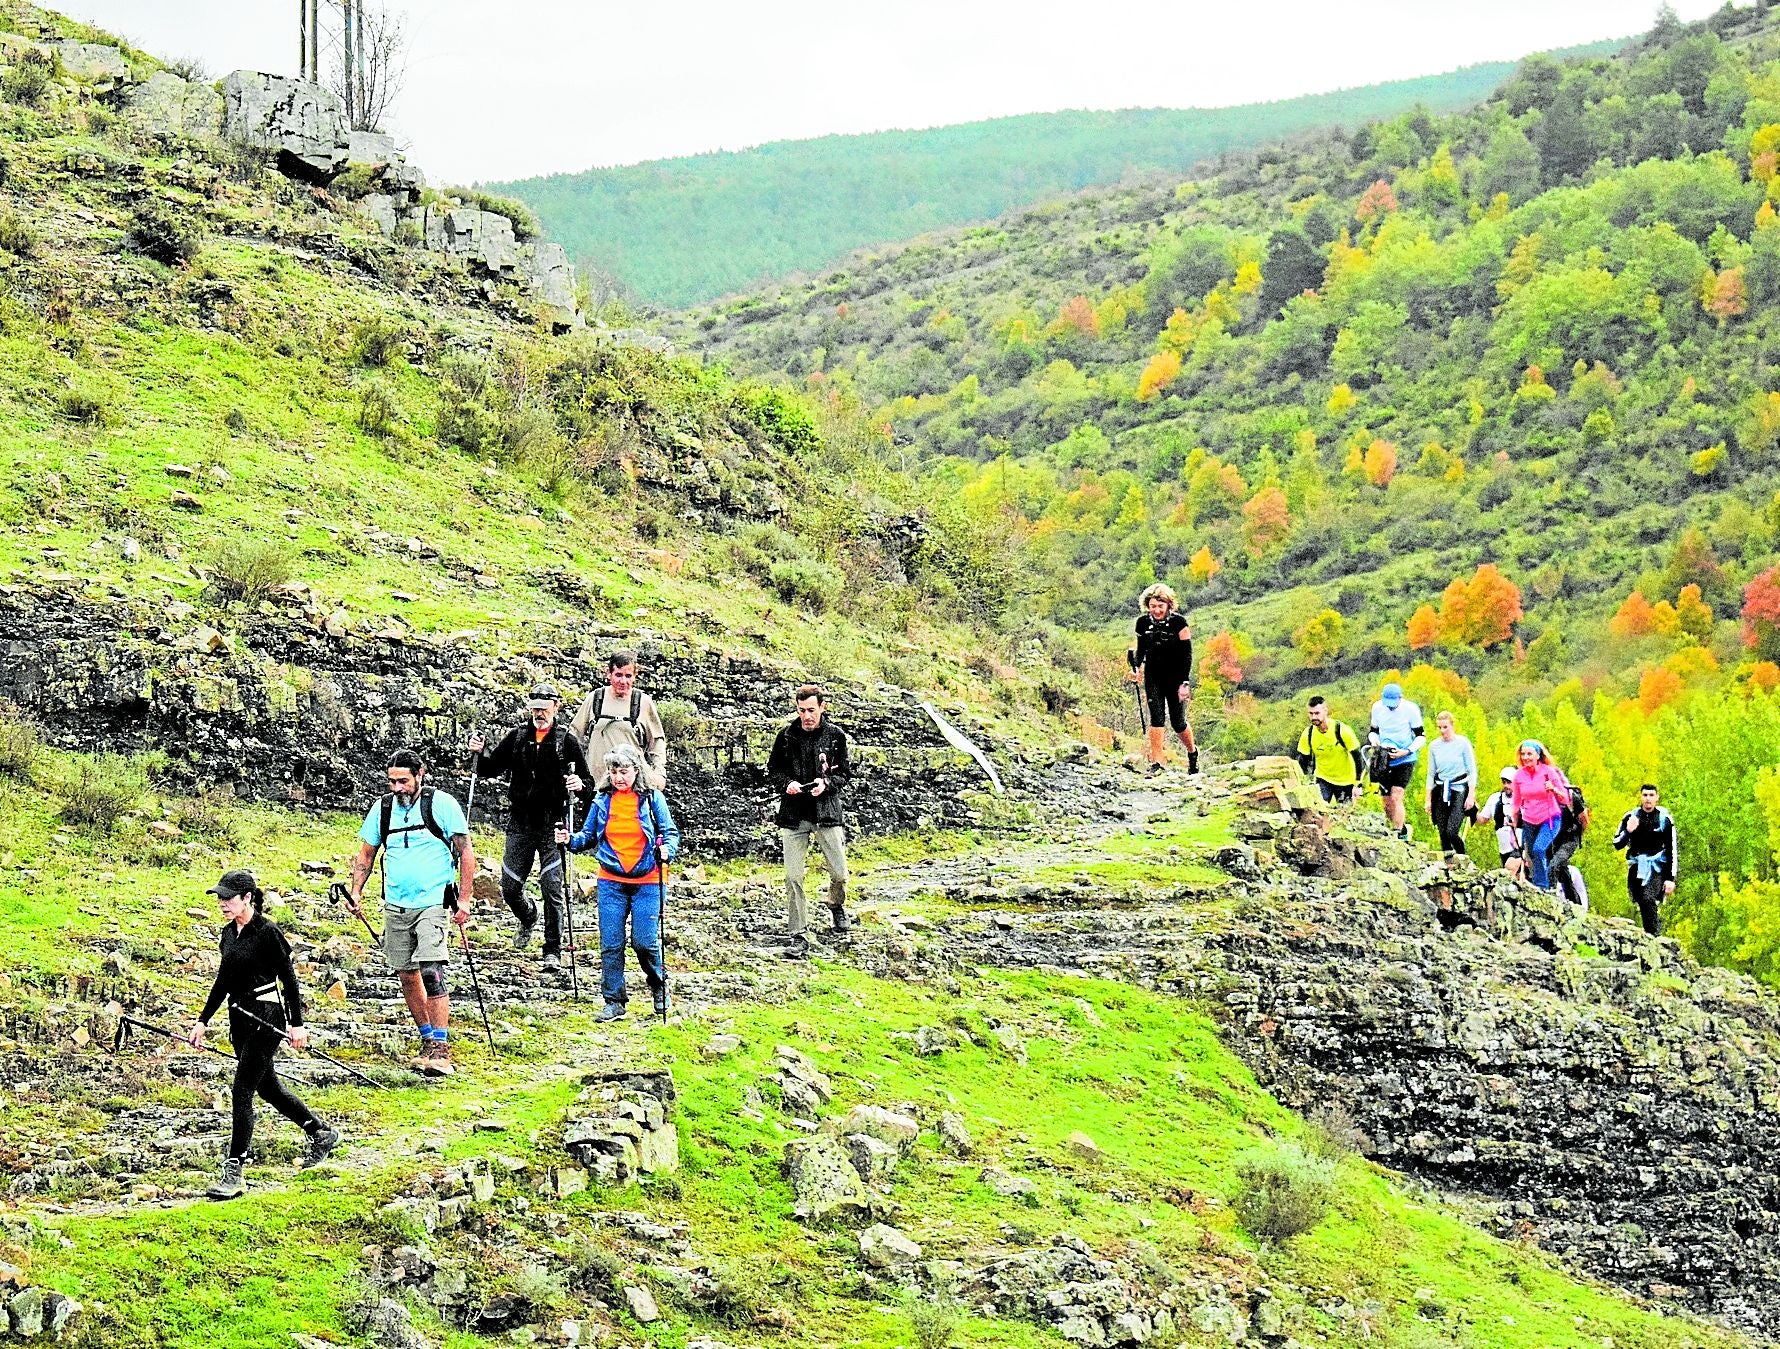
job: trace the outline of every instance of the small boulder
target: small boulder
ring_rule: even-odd
[[[921,1260],[923,1254],[922,1247],[900,1231],[886,1224],[878,1223],[862,1231],[858,1239],[861,1258],[869,1267],[880,1270],[889,1270]]]
[[[862,1209],[865,1204],[865,1189],[857,1169],[838,1140],[826,1133],[807,1138],[794,1140],[786,1146],[783,1166],[797,1201],[796,1211],[800,1217],[821,1220],[839,1211]]]
[[[920,1131],[919,1123],[910,1116],[878,1106],[862,1104],[853,1107],[838,1125],[838,1132],[848,1135],[864,1134],[904,1151],[912,1146]]]
[[[623,1289],[627,1305],[632,1315],[639,1323],[650,1324],[660,1319],[660,1312],[655,1300],[647,1288],[627,1284]]]
[[[999,1167],[989,1166],[982,1169],[979,1179],[995,1193],[1004,1197],[1022,1197],[1036,1195],[1037,1187],[1034,1182],[1024,1177],[1016,1176]]]
[[[1089,1135],[1081,1131],[1073,1131],[1069,1136],[1067,1141],[1070,1148],[1077,1156],[1089,1161],[1104,1161],[1106,1154]]]
[[[845,1136],[844,1144],[857,1172],[869,1184],[888,1177],[894,1170],[901,1156],[899,1149],[867,1134],[856,1133]]]
[[[962,1116],[957,1112],[944,1112],[938,1121],[937,1132],[942,1143],[953,1155],[961,1158],[969,1156],[973,1148],[973,1141]]]

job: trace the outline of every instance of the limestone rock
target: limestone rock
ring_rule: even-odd
[[[861,1258],[872,1269],[887,1270],[911,1264],[921,1259],[923,1254],[922,1247],[894,1227],[880,1223],[870,1226],[861,1232],[858,1239]]]
[[[32,1286],[13,1294],[8,1304],[13,1335],[22,1339],[33,1338],[42,1333],[44,1326],[45,1295],[42,1289]]]
[[[1004,1197],[1016,1197],[1035,1196],[1037,1192],[1037,1185],[1027,1178],[1016,1176],[1002,1168],[991,1166],[982,1169],[978,1178],[995,1193]]]
[[[718,1059],[726,1057],[739,1051],[744,1043],[739,1035],[731,1033],[720,1033],[715,1035],[703,1046],[701,1051],[705,1058]]]
[[[513,268],[519,259],[517,242],[511,221],[504,215],[475,208],[431,204],[426,207],[422,221],[423,238],[429,248],[475,262],[489,273],[500,274]]]
[[[223,132],[224,96],[211,85],[189,82],[169,71],[157,71],[141,84],[130,87],[123,97],[122,116],[127,123],[142,133],[173,138],[216,138]]]
[[[865,1104],[854,1106],[838,1124],[837,1131],[843,1134],[865,1134],[903,1152],[912,1146],[920,1131],[919,1123],[910,1116],[881,1107]]]
[[[633,1285],[625,1285],[623,1291],[627,1305],[633,1317],[642,1324],[650,1324],[660,1319],[660,1311],[652,1294],[644,1287]]]
[[[222,92],[224,103],[223,133],[228,139],[275,152],[282,173],[325,185],[347,165],[350,145],[348,124],[341,102],[331,91],[310,82],[261,72],[235,71],[224,78]]]
[[[84,83],[121,83],[129,80],[130,72],[128,63],[122,51],[115,46],[64,39],[53,44],[65,74]]]
[[[970,1155],[973,1148],[973,1141],[962,1115],[957,1112],[943,1112],[938,1122],[937,1132],[942,1143],[954,1156],[962,1158]]]
[[[1070,1148],[1077,1156],[1089,1161],[1104,1161],[1106,1155],[1096,1142],[1086,1133],[1074,1130],[1069,1136],[1067,1141]]]
[[[896,1147],[863,1132],[845,1135],[843,1143],[860,1177],[869,1184],[887,1178],[894,1170],[901,1157],[901,1151]]]
[[[836,1213],[857,1210],[865,1206],[864,1185],[850,1158],[838,1140],[825,1133],[810,1138],[794,1140],[787,1145],[784,1158],[784,1169],[797,1201],[796,1210],[799,1216],[818,1221]]]

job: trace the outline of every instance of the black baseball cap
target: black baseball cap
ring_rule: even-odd
[[[232,898],[251,892],[258,892],[260,888],[254,875],[249,870],[233,870],[223,874],[218,883],[207,891],[223,899]]]
[[[561,702],[561,696],[553,687],[546,684],[535,687],[530,693],[527,706],[534,708],[550,702]]]

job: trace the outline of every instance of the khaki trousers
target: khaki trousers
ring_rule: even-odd
[[[779,829],[783,851],[788,909],[788,932],[794,936],[804,933],[807,923],[807,908],[804,882],[808,849],[813,833],[829,874],[829,906],[844,906],[848,876],[843,825],[820,826],[807,822],[794,828]]]

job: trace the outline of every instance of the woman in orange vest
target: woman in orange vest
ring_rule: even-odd
[[[565,828],[557,831],[557,839],[577,854],[593,847],[599,865],[597,899],[601,940],[603,1008],[595,1020],[612,1022],[626,1014],[624,951],[627,922],[631,943],[650,988],[656,1014],[666,1014],[668,994],[661,945],[661,914],[664,889],[663,865],[676,859],[681,838],[664,795],[657,790],[637,791],[642,756],[630,746],[618,746],[603,756],[608,785],[596,796],[581,830],[571,838]]]

